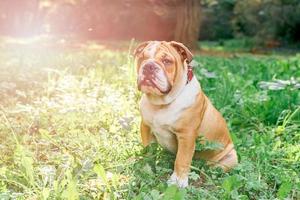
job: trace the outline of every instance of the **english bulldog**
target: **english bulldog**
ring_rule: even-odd
[[[142,144],[146,146],[153,142],[157,142],[166,149],[176,154],[176,158],[173,173],[168,181],[168,184],[175,184],[179,187],[183,188],[188,186],[188,175],[193,157],[207,160],[209,165],[222,167],[226,171],[234,167],[238,162],[237,155],[225,121],[221,114],[215,108],[207,97],[203,92],[197,79],[193,74],[192,69],[189,65],[193,58],[192,54],[187,47],[180,43],[172,41],[171,42],[159,41],[148,41],[138,45],[134,52],[135,60],[137,71],[137,82],[138,88],[143,94],[140,103],[141,123],[140,128]],[[198,137],[204,138],[202,142],[207,141],[220,143],[222,148],[214,150],[195,151],[195,144]]]

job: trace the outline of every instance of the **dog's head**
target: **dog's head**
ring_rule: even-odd
[[[137,65],[138,81],[137,79],[138,89],[143,92],[150,95],[161,96],[167,95],[176,85],[182,78],[184,73],[186,73],[187,69],[187,64],[191,61],[193,56],[191,52],[182,44],[174,41],[170,42],[160,41],[150,41],[139,44],[133,53],[135,57]]]

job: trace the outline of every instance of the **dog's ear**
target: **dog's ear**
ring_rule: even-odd
[[[133,53],[134,57],[138,56],[150,42],[151,41],[147,41],[147,42],[140,43],[135,49]]]
[[[189,49],[183,44],[178,42],[172,41],[170,42],[169,42],[171,46],[173,46],[181,56],[184,59],[182,60],[187,60],[187,63],[190,63],[192,61],[193,57],[193,55]]]

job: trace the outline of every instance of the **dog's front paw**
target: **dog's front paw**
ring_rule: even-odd
[[[168,185],[176,185],[181,188],[184,188],[188,186],[188,176],[187,176],[183,178],[178,177],[174,171],[170,178],[167,182]]]

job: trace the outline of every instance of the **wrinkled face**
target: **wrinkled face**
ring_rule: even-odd
[[[137,69],[138,77],[137,82],[139,90],[147,94],[157,95],[160,96],[168,94],[177,80],[179,74],[183,72],[183,59],[174,46],[170,45],[172,44],[168,42],[151,41],[146,43],[136,52]]]

